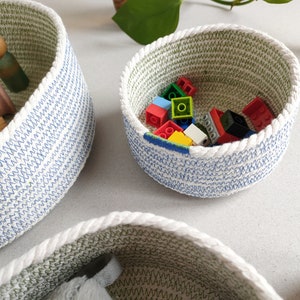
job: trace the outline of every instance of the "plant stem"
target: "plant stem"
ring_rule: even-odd
[[[256,0],[234,0],[230,1],[222,0],[210,0],[212,1],[223,5],[227,5],[232,7],[235,6],[239,6],[248,4]]]

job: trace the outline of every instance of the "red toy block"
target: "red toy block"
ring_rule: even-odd
[[[168,119],[168,110],[164,109],[161,107],[151,103],[146,109],[146,123],[154,127],[158,128],[164,124]]]
[[[232,142],[240,140],[239,138],[226,132],[224,129],[220,119],[224,112],[223,112],[219,110],[214,107],[210,112],[211,117],[214,123],[219,134],[219,137],[217,141],[218,144],[223,144],[228,142]]]
[[[187,78],[182,76],[182,77],[179,78],[176,83],[186,94],[188,96],[192,96],[197,92],[197,88],[193,86],[192,82],[188,79]]]
[[[156,130],[152,133],[163,138],[167,139],[172,135],[174,131],[178,131],[181,132],[184,130],[174,122],[170,120],[169,120]]]
[[[263,129],[272,122],[272,121],[275,117],[263,100],[259,97],[255,97],[247,106],[245,106],[242,112],[247,116],[248,116],[252,123],[256,131],[259,131]]]

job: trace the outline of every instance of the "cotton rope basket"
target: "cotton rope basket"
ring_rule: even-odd
[[[256,30],[236,25],[217,24],[184,30],[158,40],[140,50],[126,66],[121,78],[120,95],[126,133],[133,156],[144,171],[158,182],[180,193],[198,197],[216,197],[228,195],[251,186],[261,180],[271,172],[281,159],[287,147],[292,126],[299,104],[299,64],[297,59],[287,47],[267,34]],[[253,99],[258,96],[264,99],[275,115],[275,119],[266,128],[247,138],[234,142],[212,147],[197,146],[177,147],[154,136],[146,124],[144,115],[146,107],[170,84],[176,81],[181,75],[189,78],[198,91],[193,98],[194,102],[194,116],[197,121],[214,106],[224,112],[228,109],[238,113]]]
[[[113,253],[119,261],[122,268],[122,272],[118,279],[107,288],[112,299],[197,299],[248,299],[281,299],[271,286],[267,282],[256,270],[219,241],[183,223],[146,213],[114,212],[104,217],[83,222],[43,242],[21,257],[13,261],[0,270],[0,299],[41,299],[49,294],[58,286],[67,281],[85,265],[105,253]]]
[[[6,244],[22,234],[45,216],[64,195],[74,182],[83,166],[89,153],[94,135],[94,116],[92,104],[84,78],[68,39],[66,31],[60,18],[53,10],[35,2],[27,1],[0,1],[0,33],[6,40],[9,50],[15,56],[29,78],[30,84],[26,90],[18,93],[7,92],[14,103],[18,111],[5,129],[0,132],[0,247]]]

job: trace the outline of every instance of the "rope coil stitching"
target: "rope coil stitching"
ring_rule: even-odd
[[[260,180],[272,171],[285,151],[291,128],[299,106],[300,76],[298,59],[284,44],[265,33],[239,25],[223,24],[196,27],[181,31],[157,40],[141,49],[126,66],[122,74],[120,87],[121,107],[124,118],[125,128],[131,149],[139,165],[155,180],[170,188],[185,194],[200,197],[216,197],[229,194],[245,188]],[[199,90],[194,99],[194,104],[197,108],[196,112],[209,111],[214,105],[222,110],[229,109],[238,112],[256,96],[260,94],[269,101],[269,105],[274,109],[276,117],[269,126],[248,138],[238,141],[212,147],[194,146],[189,146],[189,157],[167,150],[162,147],[145,142],[143,136],[150,131],[141,116],[143,112],[154,96],[159,94],[168,85],[182,75],[189,77],[199,85]],[[190,158],[198,167],[189,171],[194,172],[208,165],[212,170],[222,168],[225,157],[232,158],[232,164],[227,166],[232,173],[239,173],[234,161],[239,154],[249,159],[249,165],[254,152],[262,160],[260,173],[265,175],[254,178],[250,172],[246,177],[248,182],[241,182],[238,188],[233,187],[233,182],[232,178],[212,176],[206,180],[211,187],[209,191],[196,182],[190,182],[184,178],[188,176],[188,171],[180,166],[187,163]],[[269,151],[270,159],[270,167],[262,167],[267,151]],[[174,171],[167,165],[174,165],[178,162],[177,170],[178,175],[174,177],[168,175]],[[170,161],[164,165],[160,165],[160,161],[164,160],[163,156],[170,156]],[[154,170],[150,164],[150,159],[154,165],[159,165],[161,174]],[[214,185],[217,180],[224,181],[224,185]]]
[[[28,88],[22,92],[10,95],[18,111],[5,129],[0,132],[0,158],[1,166],[0,189],[0,243],[0,248],[21,235],[44,217],[60,200],[72,185],[83,167],[90,151],[94,135],[95,121],[92,101],[86,84],[61,19],[52,9],[33,1],[25,1],[1,0],[0,5],[0,17],[1,35],[5,37],[11,52],[15,54],[28,76],[30,82]]]
[[[208,252],[213,254],[222,265],[233,273],[236,278],[242,278],[246,281],[246,285],[250,285],[259,299],[281,299],[263,277],[256,272],[255,268],[245,262],[242,258],[237,255],[229,248],[219,241],[191,227],[184,223],[147,213],[133,212],[113,212],[106,216],[80,223],[73,227],[56,235],[33,248],[28,252],[19,258],[13,261],[5,267],[0,270],[0,293],[10,281],[16,281],[18,276],[22,277],[22,273],[31,266],[40,264],[43,265],[47,258],[51,258],[56,253],[65,246],[68,246],[68,258],[73,257],[72,246],[78,240],[85,236],[91,243],[96,242],[92,237],[98,233],[120,226],[126,226],[130,225],[134,230],[138,228],[153,228],[158,230],[158,238],[161,234],[163,240],[163,233],[167,233],[174,237],[174,241],[178,238],[184,243],[190,242],[198,249],[204,249]],[[155,242],[159,243],[163,241],[159,239]],[[124,239],[120,235],[119,240]],[[197,259],[197,256],[192,259]],[[87,243],[91,246],[93,244]]]

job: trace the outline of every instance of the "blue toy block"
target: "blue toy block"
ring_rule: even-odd
[[[187,118],[185,119],[180,119],[174,120],[176,124],[182,128],[184,130],[188,128],[191,124],[195,124],[195,119],[193,118]]]
[[[244,136],[244,138],[247,138],[256,133],[255,131],[250,129]]]
[[[169,110],[171,107],[171,101],[159,96],[157,96],[153,99],[152,103],[163,108],[164,109]]]

